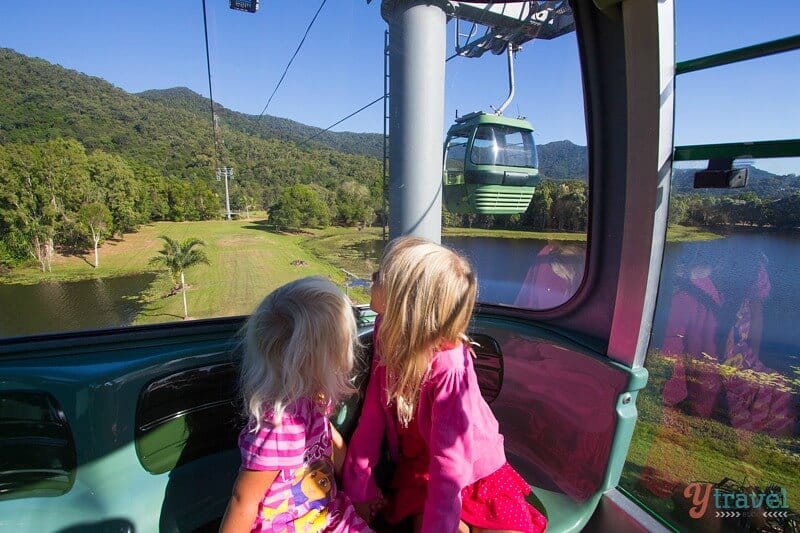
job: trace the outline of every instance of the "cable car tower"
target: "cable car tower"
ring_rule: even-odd
[[[480,57],[487,51],[497,54],[507,51],[508,65],[509,95],[494,113],[479,111],[458,118],[448,131],[444,149],[443,198],[448,211],[459,213],[498,214],[521,214],[527,209],[539,181],[538,158],[531,123],[522,117],[514,118],[504,117],[503,113],[513,98],[515,90],[514,56],[524,42],[538,37],[545,38],[562,34],[575,28],[567,2],[543,2],[538,5],[526,2],[521,4],[485,5],[481,10],[470,4],[463,5],[459,11],[459,16],[472,18],[472,26],[467,34],[461,34],[460,18],[455,21],[455,45],[457,54],[466,57]],[[489,25],[480,37],[476,37],[478,22]],[[510,17],[516,20],[513,24],[503,17]],[[495,10],[498,6],[500,10],[499,17]]]
[[[441,238],[441,206],[443,197],[447,206],[457,212],[520,213],[526,209],[538,179],[538,165],[530,122],[502,116],[502,111],[513,96],[513,52],[532,39],[552,39],[575,30],[574,16],[567,0],[538,0],[485,3],[437,0],[382,0],[381,13],[389,25],[390,87],[390,180],[388,194],[390,202],[389,237],[412,234],[438,242]],[[449,129],[443,173],[441,134],[444,118],[444,100],[445,32],[448,18],[456,18],[456,52],[464,57],[479,57],[488,50],[496,54],[509,52],[510,98],[494,113],[473,113],[462,118]],[[473,25],[465,35],[461,31],[461,23]]]

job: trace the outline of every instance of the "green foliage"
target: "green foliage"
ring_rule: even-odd
[[[338,213],[339,222],[343,225],[347,226],[351,226],[359,224],[364,225],[369,224],[374,216],[374,210],[370,204],[370,193],[366,186],[358,184],[352,181],[343,182],[337,190],[335,203]]]
[[[298,229],[304,227],[327,227],[330,223],[330,213],[328,207],[319,194],[313,187],[306,185],[295,185],[286,188],[282,191],[277,201],[269,210],[269,221],[280,229]]]
[[[97,202],[93,202],[82,206],[78,212],[78,218],[83,234],[88,240],[93,247],[95,260],[94,259],[94,268],[99,268],[99,256],[98,245],[111,233],[112,221],[112,216],[110,210],[104,204]]]
[[[555,180],[578,179],[586,182],[588,175],[588,155],[586,147],[577,145],[569,141],[565,140],[542,144],[537,147],[539,163],[539,170],[542,177]]]
[[[783,229],[800,228],[800,192],[778,199],[765,199],[751,192],[719,196],[699,195],[675,196],[671,199],[669,218],[670,224],[675,224],[716,228],[733,228],[737,226],[772,227]]]
[[[112,222],[112,217],[111,212],[106,205],[98,202],[93,202],[82,206],[78,212],[78,219],[88,233],[88,236],[96,235],[95,240],[101,240],[109,235]]]
[[[349,154],[362,155],[374,158],[382,157],[382,135],[375,133],[327,132],[320,134],[321,128],[312,127],[288,119],[267,115],[259,116],[239,113],[215,104],[215,109],[220,119],[234,129],[262,139],[276,139],[298,143],[314,138],[308,143],[309,147],[333,150]],[[209,109],[209,100],[185,87],[178,87],[164,90],[149,90],[138,94],[137,96],[177,109],[191,110],[200,115],[207,114]]]
[[[205,242],[198,238],[189,238],[180,243],[177,241],[165,235],[158,236],[164,243],[158,255],[151,258],[150,264],[162,266],[167,269],[171,278],[176,285],[179,283],[180,274],[191,267],[201,263],[209,264],[208,258],[204,251],[194,248],[197,246],[204,246]]]
[[[158,256],[151,258],[150,264],[162,266],[166,268],[174,284],[181,290],[183,301],[184,319],[189,318],[186,294],[185,271],[194,266],[201,263],[210,264],[205,251],[194,248],[198,246],[205,246],[204,242],[198,238],[188,238],[181,243],[165,235],[158,237],[164,241]]]

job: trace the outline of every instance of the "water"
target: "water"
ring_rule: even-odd
[[[748,291],[752,282],[745,273],[753,270],[758,261],[765,259],[771,286],[770,296],[764,301],[764,333],[761,350],[761,359],[769,366],[788,375],[792,375],[792,367],[800,366],[800,234],[786,234],[767,232],[734,233],[723,239],[702,242],[668,243],[666,247],[658,303],[655,314],[652,347],[659,347],[663,339],[663,332],[670,310],[670,303],[677,271],[685,265],[693,265],[703,258],[713,263],[719,291],[724,295]],[[519,291],[529,267],[538,253],[547,243],[542,240],[474,238],[445,238],[444,243],[461,251],[476,265],[479,275],[479,300],[484,302],[511,304]]]
[[[144,292],[155,278],[152,273],[129,276],[69,282],[49,282],[32,285],[13,284],[0,286],[0,337],[9,337],[42,333],[100,329],[130,325],[142,309],[142,305],[135,296]]]
[[[470,260],[477,270],[479,283],[478,300],[487,303],[513,304],[529,269],[534,262],[538,253],[547,245],[547,241],[534,239],[496,239],[488,237],[450,237],[442,239],[444,244],[458,250]]]
[[[669,304],[674,285],[675,274],[681,267],[681,263],[695,264],[699,257],[705,256],[715,266],[711,276],[721,280],[717,286],[722,295],[746,292],[750,287],[749,272],[753,272],[759,261],[765,261],[771,289],[764,303],[764,330],[760,356],[766,365],[791,376],[793,366],[800,366],[800,234],[760,233],[753,232],[730,235],[726,238],[708,242],[674,243],[668,245],[665,255],[659,302],[654,319],[653,344],[660,345],[669,312]]]

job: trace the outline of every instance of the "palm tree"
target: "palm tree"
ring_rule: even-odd
[[[189,238],[181,243],[165,235],[158,237],[163,240],[164,244],[158,255],[150,259],[150,263],[162,265],[167,268],[174,283],[179,285],[182,291],[184,311],[184,319],[188,318],[188,310],[186,298],[186,286],[184,274],[185,270],[199,263],[210,264],[204,251],[193,248],[196,246],[205,246],[204,242],[197,238]]]

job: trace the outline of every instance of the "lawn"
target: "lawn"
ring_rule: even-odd
[[[325,275],[345,289],[346,274],[338,267],[317,257],[300,244],[314,235],[310,233],[287,234],[271,231],[260,221],[236,220],[232,221],[160,222],[142,226],[138,232],[124,235],[124,239],[106,241],[100,248],[100,268],[93,269],[93,256],[59,255],[54,259],[51,273],[44,273],[33,267],[16,269],[1,281],[5,283],[37,283],[45,281],[73,281],[90,278],[122,276],[157,270],[148,261],[157,254],[163,243],[158,235],[166,235],[178,241],[191,237],[203,239],[210,264],[195,266],[186,272],[189,313],[193,319],[248,314],[260,300],[273,289],[293,279],[308,275]],[[146,308],[135,323],[148,323],[182,319],[183,315],[180,293],[168,296],[172,284],[165,273],[157,279],[144,296]],[[361,302],[366,301],[366,292],[347,290]],[[358,231],[339,229],[344,234]]]
[[[620,484],[640,499],[649,507],[662,516],[669,516],[672,509],[671,498],[662,499],[651,493],[639,483],[639,475],[645,466],[653,467],[684,483],[697,482],[718,482],[727,477],[739,485],[764,487],[771,483],[787,489],[790,508],[800,510],[800,480],[796,474],[800,469],[800,459],[794,438],[778,438],[767,435],[734,430],[731,426],[712,419],[706,419],[666,410],[662,405],[661,394],[665,382],[672,374],[672,362],[652,350],[647,357],[647,367],[650,374],[648,385],[639,395],[637,402],[639,416]]]

